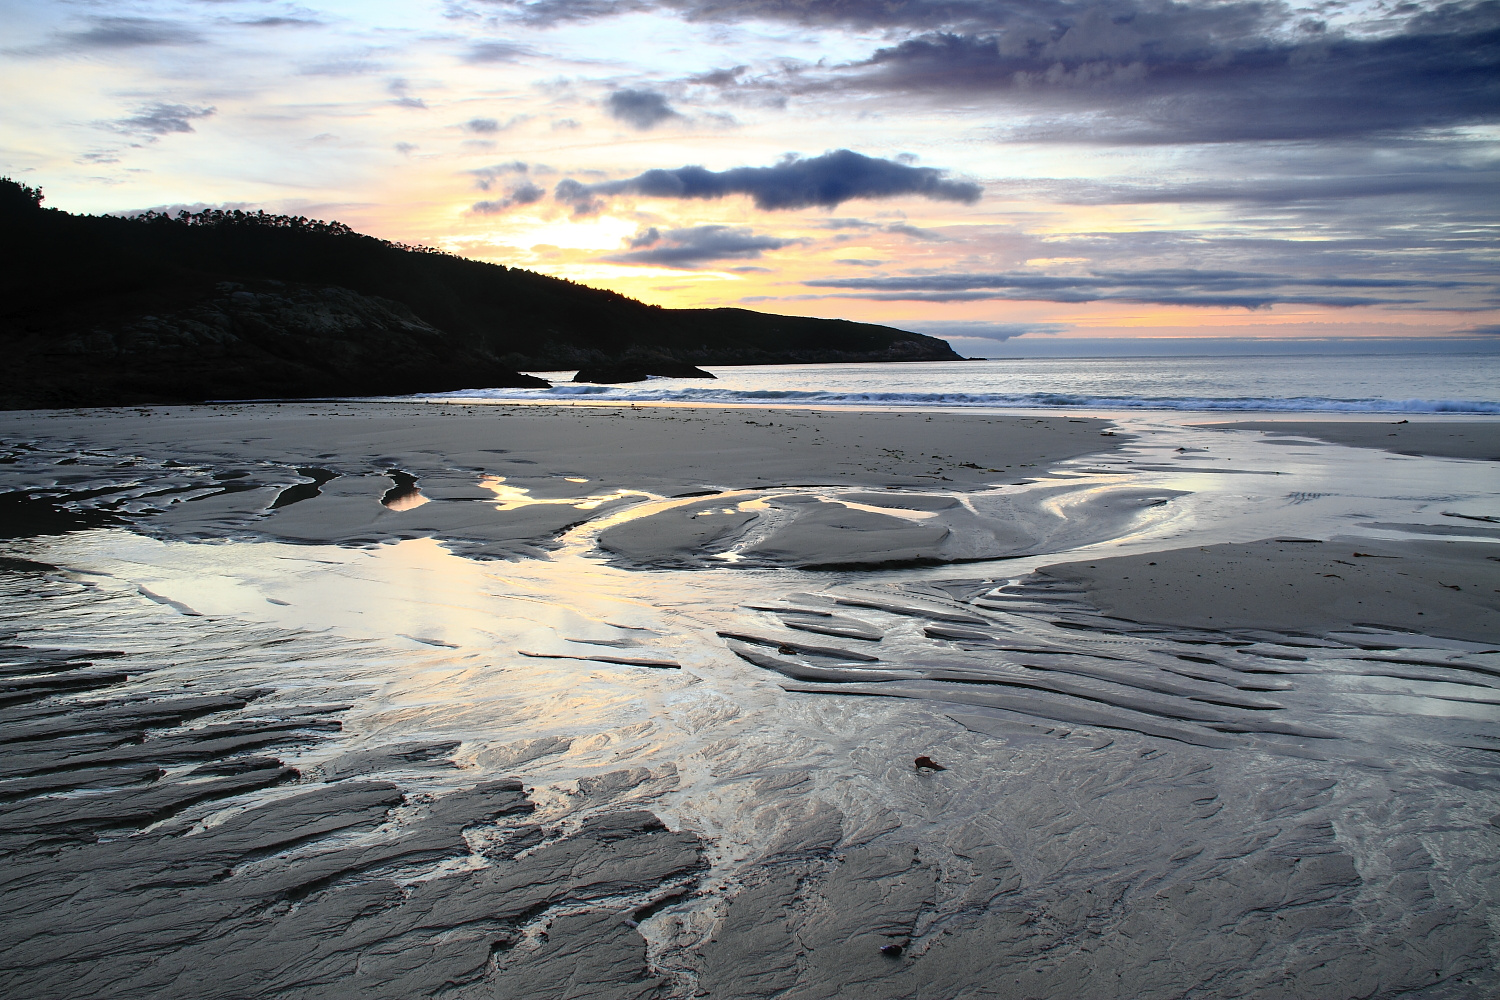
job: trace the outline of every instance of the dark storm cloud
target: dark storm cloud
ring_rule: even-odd
[[[778,89],[930,94],[936,99],[984,100],[1001,94],[1039,118],[1009,126],[1016,138],[1130,143],[1310,139],[1439,128],[1500,120],[1500,0],[1397,4],[1370,14],[1353,35],[1280,3],[1244,0],[1199,5],[1163,0],[820,0],[661,0],[655,3],[542,0],[503,3],[515,16],[536,23],[603,17],[653,8],[693,20],[778,20],[828,28],[883,29],[894,40],[862,61],[835,67],[807,67],[801,82],[777,73],[752,81],[737,70],[715,74],[711,83]],[[1074,113],[1106,112],[1078,119]]]
[[[150,46],[195,44],[203,39],[199,33],[179,23],[153,19],[129,17],[96,18],[85,30],[63,33],[56,37],[63,47],[102,49],[120,49]]]
[[[739,193],[751,196],[757,208],[766,211],[819,207],[832,208],[848,200],[916,195],[932,199],[970,204],[978,200],[982,192],[977,184],[946,179],[945,171],[872,158],[844,149],[809,158],[788,158],[771,167],[744,167],[715,172],[700,166],[651,170],[629,179],[586,185],[568,178],[557,186],[556,199],[573,203],[578,215],[596,211],[602,197],[623,194],[660,198],[715,199]]]
[[[803,282],[807,287],[849,290],[850,296],[885,301],[921,301],[946,302],[997,299],[1077,303],[1110,300],[1175,305],[1227,306],[1257,309],[1280,303],[1311,304],[1338,307],[1369,305],[1422,303],[1422,299],[1387,297],[1367,294],[1381,291],[1474,288],[1475,282],[1392,278],[1308,278],[1274,273],[1177,268],[1128,271],[1094,271],[1084,275],[1051,275],[1031,273],[950,273],[895,277],[833,278]],[[1324,290],[1365,291],[1365,295],[1336,294]],[[1311,292],[1285,289],[1316,289]]]
[[[103,123],[106,127],[122,132],[157,136],[174,133],[190,133],[195,131],[190,121],[211,117],[217,111],[213,106],[201,107],[169,103],[157,103],[139,108],[130,116]]]
[[[1099,110],[1112,112],[1108,121],[1056,119],[1015,129],[1015,136],[1083,141],[1150,142],[1315,139],[1452,126],[1500,120],[1500,2],[1443,5],[1409,19],[1401,30],[1379,37],[1352,37],[1312,31],[1289,37],[1269,6],[1246,3],[1192,9],[1172,4],[1139,4],[1125,11],[1095,8],[1077,17],[992,34],[929,33],[877,51],[869,60],[836,76],[837,86],[969,96],[1006,95],[1042,113]]]
[[[627,252],[600,258],[607,262],[689,269],[708,262],[730,259],[757,259],[766,251],[807,242],[799,239],[785,239],[755,234],[750,228],[721,225],[705,225],[662,231],[653,226],[627,241]]]
[[[605,110],[612,118],[630,125],[639,130],[648,130],[668,119],[679,116],[669,105],[664,94],[646,90],[622,89],[609,94],[605,101]]]

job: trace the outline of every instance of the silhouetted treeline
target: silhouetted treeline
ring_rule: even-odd
[[[355,232],[343,223],[255,212],[213,210],[172,216],[152,211],[135,217],[75,215],[42,206],[42,190],[0,178],[0,333],[7,341],[77,338],[87,331],[109,332],[140,317],[171,317],[227,294],[228,282],[254,290],[269,280],[305,289],[336,288],[395,302],[448,337],[452,345],[516,369],[542,370],[605,362],[630,352],[654,353],[695,364],[854,360],[925,360],[957,357],[939,340],[871,324],[768,315],[739,309],[673,310],[650,306],[620,294],[521,269],[466,259],[430,248],[394,243]]]

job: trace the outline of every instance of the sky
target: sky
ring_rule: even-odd
[[[45,189],[48,206],[86,213],[235,206],[338,220],[370,234],[603,286],[667,307],[728,307],[879,322],[944,337],[965,355],[988,356],[1180,345],[1367,348],[1493,349],[1500,345],[1500,2],[1315,2],[994,0],[0,0],[0,173]]]

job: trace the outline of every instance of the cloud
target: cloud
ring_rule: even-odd
[[[491,118],[474,118],[463,123],[460,127],[469,132],[479,134],[491,134],[508,130],[530,120],[531,116],[524,114],[516,114],[504,122]]]
[[[933,242],[947,242],[949,238],[933,230],[920,228],[906,223],[896,223],[882,227],[885,232],[906,236],[920,241]]]
[[[1095,271],[1085,275],[1051,275],[1031,273],[939,273],[892,277],[834,278],[804,281],[807,287],[849,290],[843,297],[891,301],[953,302],[991,300],[1047,301],[1077,303],[1107,300],[1176,305],[1265,308],[1278,303],[1318,305],[1334,307],[1423,303],[1422,299],[1342,294],[1327,290],[1375,292],[1397,290],[1427,290],[1472,287],[1475,282],[1392,278],[1306,278],[1274,273],[1167,268],[1131,271]],[[1310,293],[1285,289],[1317,289]]]
[[[1243,0],[1196,4],[1154,0],[810,0],[498,0],[513,17],[533,25],[585,20],[648,10],[669,11],[689,21],[778,21],[813,27],[879,32],[891,41],[863,58],[835,66],[808,66],[802,83],[782,73],[751,80],[738,67],[688,78],[687,82],[720,87],[884,92],[927,94],[944,101],[1006,101],[1001,117],[1009,137],[1088,142],[1142,143],[1309,139],[1415,131],[1500,121],[1500,4],[1493,0],[1431,0],[1364,7],[1336,2],[1314,6]]]
[[[505,63],[514,62],[523,57],[533,55],[535,50],[530,47],[519,43],[504,41],[493,41],[489,42],[477,42],[471,45],[462,56],[463,61],[472,64]]]
[[[659,243],[662,238],[658,227],[650,227],[634,236],[627,239],[626,244],[628,248],[633,249],[652,246]]]
[[[854,266],[867,267],[871,267],[880,266],[887,261],[870,259],[847,259],[836,259],[835,263]]]
[[[1014,338],[1029,335],[1053,335],[1073,329],[1070,324],[1042,322],[1026,323],[996,323],[981,321],[930,321],[908,324],[913,331],[945,339],[950,337],[998,341],[1002,342]]]
[[[567,22],[598,19],[649,10],[670,10],[691,21],[781,21],[810,26],[837,25],[864,28],[960,23],[990,23],[1021,6],[1004,0],[898,0],[700,0],[500,0],[494,1],[524,23],[548,26]],[[1056,16],[1078,8],[1079,4],[1050,2],[1042,12]]]
[[[688,269],[707,262],[730,259],[758,259],[764,251],[805,243],[802,239],[786,239],[754,234],[750,228],[721,225],[705,225],[662,231],[653,226],[626,241],[627,251],[600,259],[614,263],[636,264]]]
[[[749,194],[757,208],[766,211],[820,207],[831,208],[850,200],[916,195],[931,199],[971,204],[979,199],[983,190],[975,183],[946,179],[944,170],[914,167],[841,149],[812,158],[789,157],[772,167],[744,167],[715,172],[700,166],[651,170],[630,179],[586,185],[568,178],[557,186],[555,198],[573,203],[576,215],[597,211],[601,196],[625,194],[657,198],[716,199],[735,194]]]
[[[746,65],[738,65],[731,68],[712,71],[687,78],[687,82],[700,85],[718,87],[726,87],[733,86],[738,83],[739,77],[750,68]]]
[[[154,137],[174,133],[191,133],[195,131],[190,121],[212,116],[217,111],[213,106],[199,107],[168,103],[156,103],[138,108],[135,113],[127,117],[102,123],[106,127],[128,134],[143,134]]]
[[[554,190],[554,198],[558,201],[571,203],[574,216],[594,215],[604,209],[606,203],[593,195],[591,187],[571,178],[565,178],[557,184]]]
[[[268,16],[250,20],[242,20],[233,22],[243,26],[254,27],[302,27],[323,25],[325,22],[309,18]]]
[[[476,178],[475,185],[479,189],[487,191],[500,179],[513,174],[527,174],[530,169],[529,164],[518,160],[507,163],[496,164],[489,166],[465,171]]]
[[[506,197],[502,199],[481,201],[471,205],[471,212],[478,214],[497,214],[517,206],[535,203],[545,196],[546,190],[528,181],[523,180],[510,188]]]
[[[1500,162],[1466,165],[1448,160],[1456,150],[1445,148],[1431,162],[1407,164],[1408,169],[1381,169],[1377,157],[1372,162],[1308,163],[1301,172],[1293,167],[1287,176],[1209,180],[1160,185],[1054,181],[1015,186],[1017,195],[1036,194],[1057,202],[1079,204],[1232,203],[1277,206],[1305,203],[1326,204],[1343,200],[1431,195],[1490,200],[1500,183]]]
[[[591,20],[638,11],[651,9],[653,4],[644,0],[495,0],[497,6],[507,9],[513,18],[523,23],[540,26],[549,26],[569,22]]]
[[[96,18],[86,30],[63,33],[57,36],[60,43],[68,48],[119,49],[167,45],[189,45],[202,41],[202,36],[197,32],[177,22],[135,17]]]
[[[249,202],[227,202],[215,203],[195,202],[193,203],[183,203],[161,204],[149,207],[114,211],[103,214],[124,218],[133,218],[150,212],[169,215],[174,217],[183,212],[190,214],[217,210],[227,212],[248,210],[253,211],[259,206]]]
[[[408,82],[403,78],[394,78],[388,82],[387,89],[393,96],[392,103],[397,106],[428,111],[428,107],[422,99],[410,95]]]
[[[968,99],[1000,96],[1039,113],[1039,120],[1013,128],[1012,136],[1092,142],[1208,142],[1329,138],[1500,121],[1500,4],[1494,0],[1436,5],[1377,35],[1297,30],[1284,7],[1245,2],[1197,6],[1137,0],[1124,5],[1073,7],[1058,18],[1010,19],[1001,30],[974,32],[932,31],[876,51],[865,61],[836,69],[826,86],[963,96]]]
[[[347,57],[327,60],[323,62],[306,65],[299,69],[300,75],[339,77],[364,75],[382,71],[385,67],[383,63],[359,57]]]
[[[668,105],[665,95],[653,91],[643,90],[622,89],[609,94],[605,101],[605,108],[610,117],[626,123],[639,130],[649,130],[664,121],[680,115]]]

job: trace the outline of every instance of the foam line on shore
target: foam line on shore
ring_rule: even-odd
[[[1115,396],[1059,392],[1004,393],[942,392],[843,392],[790,389],[734,389],[681,385],[678,379],[652,379],[643,384],[620,386],[563,383],[548,389],[474,389],[420,397],[433,399],[531,402],[557,400],[638,403],[801,405],[824,406],[872,406],[929,409],[966,408],[1021,409],[1091,409],[1188,411],[1454,414],[1500,414],[1500,401],[1455,399],[1412,399],[1301,397]]]

